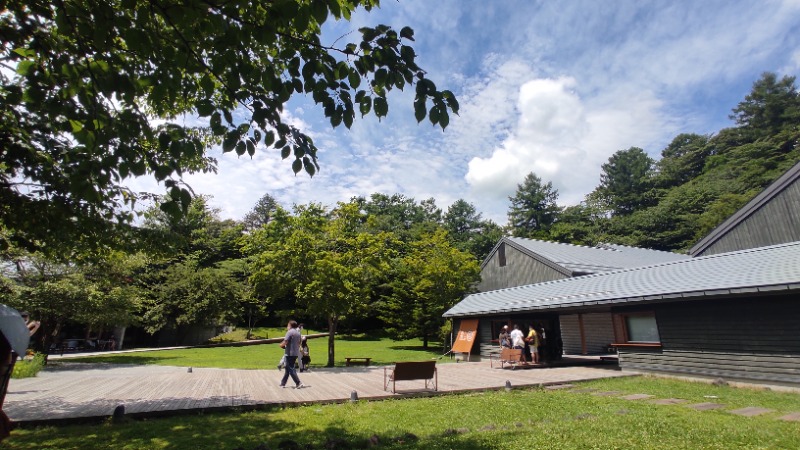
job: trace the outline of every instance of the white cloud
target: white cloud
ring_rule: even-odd
[[[559,204],[577,204],[598,184],[601,166],[614,152],[633,146],[643,147],[662,137],[664,116],[660,112],[661,103],[648,92],[612,92],[588,102],[580,98],[575,90],[577,83],[575,79],[565,77],[556,79],[536,79],[523,84],[519,90],[517,109],[519,117],[516,129],[487,157],[475,157],[469,163],[469,169],[465,177],[483,211],[496,220],[503,220],[508,204],[507,197],[514,195],[517,187],[528,173],[533,172],[545,182],[552,181],[555,188],[559,190]],[[625,102],[606,102],[609,98],[623,98]]]

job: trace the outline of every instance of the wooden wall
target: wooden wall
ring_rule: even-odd
[[[782,191],[770,201],[707,248],[702,253],[694,256],[701,256],[791,242],[800,241],[800,183],[795,182]]]
[[[566,275],[538,261],[510,245],[504,244],[505,246],[506,265],[501,268],[499,260],[499,251],[494,252],[481,270],[482,279],[477,288],[479,292],[483,292],[566,278]]]
[[[590,355],[606,354],[610,343],[614,342],[614,335],[612,317],[612,313],[590,313],[586,314],[573,314],[560,316],[560,328],[564,354],[580,355],[583,354],[583,341],[585,338],[586,350],[585,354]],[[583,325],[583,337],[581,336],[580,323],[582,319]]]
[[[719,377],[728,379],[800,385],[800,297],[790,296],[724,300],[658,305],[654,307],[662,345],[662,349],[619,348],[620,368],[627,369]]]

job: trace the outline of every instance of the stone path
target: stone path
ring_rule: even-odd
[[[625,394],[620,391],[598,391],[592,388],[574,389],[574,385],[566,384],[561,386],[555,385],[546,387],[549,390],[567,390],[574,393],[583,394],[589,394],[601,397],[613,397],[633,401],[639,401],[646,400],[653,404],[660,405],[680,405],[700,411],[720,410],[724,410],[729,413],[745,417],[752,417],[775,413],[775,410],[753,406],[731,410],[725,410],[727,405],[719,403],[707,402],[689,404],[687,399],[672,398],[658,399],[653,395],[641,393],[633,394]],[[778,420],[796,422],[800,422],[800,412],[793,412],[774,417]]]

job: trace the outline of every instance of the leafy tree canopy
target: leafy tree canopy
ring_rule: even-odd
[[[4,70],[0,74],[0,223],[10,230],[9,239],[33,248],[105,243],[110,228],[131,223],[136,203],[149,196],[126,188],[126,181],[139,176],[152,176],[166,188],[170,197],[160,208],[176,217],[190,204],[191,192],[180,180],[184,173],[216,170],[216,162],[205,153],[211,144],[221,143],[223,151],[252,156],[261,144],[292,160],[292,171],[314,175],[319,169],[317,148],[309,136],[282,120],[283,105],[295,94],[310,94],[333,126],[351,126],[357,114],[384,117],[389,111],[387,92],[415,84],[414,110],[417,121],[427,118],[435,125],[447,127],[450,112],[458,113],[458,102],[450,91],[438,89],[417,64],[413,30],[406,26],[398,31],[384,25],[360,28],[360,41],[329,44],[320,41],[321,25],[330,17],[347,20],[358,6],[369,10],[380,5],[378,0],[314,0],[201,2],[125,0],[96,1],[92,0],[5,1],[0,21]],[[186,116],[203,118],[196,126]]]

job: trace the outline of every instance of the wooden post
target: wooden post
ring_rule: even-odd
[[[587,355],[588,353],[585,333],[583,319],[583,314],[578,313],[578,317],[580,337],[581,341],[582,355]]]

